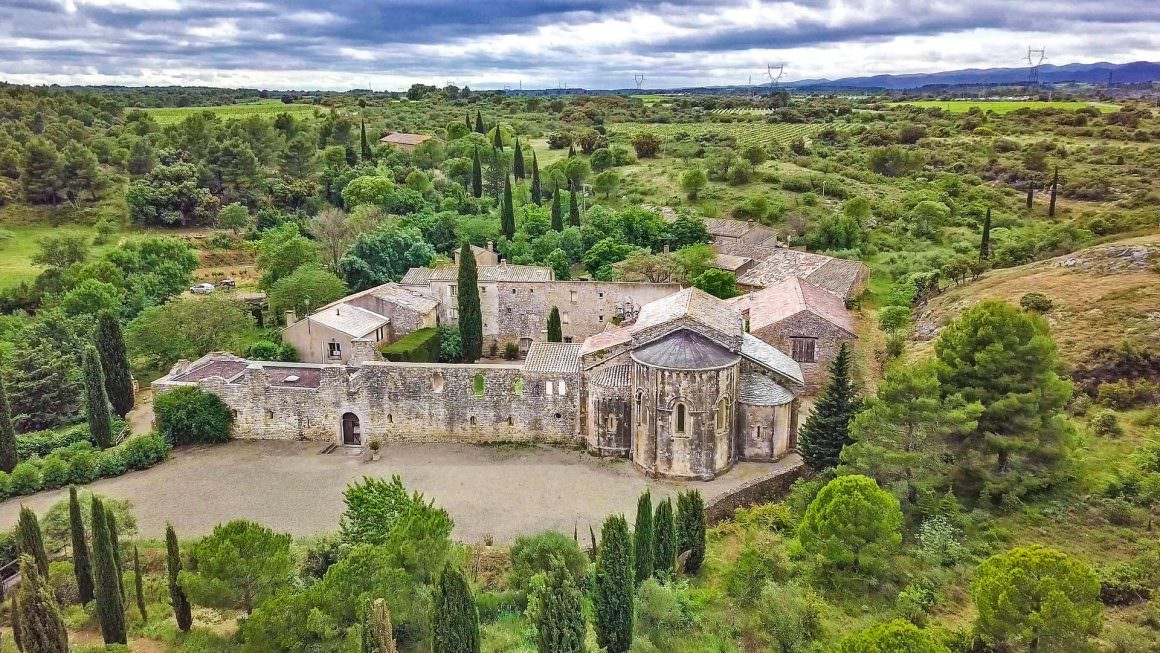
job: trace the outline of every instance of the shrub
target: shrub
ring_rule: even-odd
[[[414,331],[395,342],[382,348],[381,352],[386,360],[397,362],[439,362],[440,341],[438,328],[427,328]]]
[[[935,604],[937,598],[933,589],[923,582],[911,582],[899,594],[896,600],[896,605],[900,614],[909,621],[917,625],[923,625],[930,610]]]
[[[115,447],[110,449],[100,452],[97,467],[98,475],[103,478],[118,476],[125,473],[127,469],[121,450]]]
[[[475,594],[475,600],[481,622],[495,621],[503,613],[521,614],[527,609],[528,601],[528,595],[524,592],[512,590],[505,591],[480,591]]]
[[[735,563],[728,568],[725,577],[726,591],[731,597],[744,604],[751,604],[758,599],[764,586],[771,581],[785,581],[790,576],[790,565],[780,538],[771,533],[758,533],[747,539],[742,548]]]
[[[505,344],[503,357],[507,360],[515,360],[519,358],[519,348],[517,344],[509,342]]]
[[[573,538],[554,531],[546,531],[536,535],[517,538],[511,549],[512,567],[509,584],[513,589],[527,591],[532,577],[538,573],[551,571],[551,559],[556,558],[565,566],[577,587],[583,587],[589,564],[588,558]]]
[[[929,560],[940,565],[952,565],[961,560],[965,552],[960,540],[960,531],[941,515],[933,515],[922,522],[919,529],[918,538],[921,553]]]
[[[662,585],[656,578],[649,578],[639,587],[635,618],[637,633],[646,637],[661,650],[668,651],[677,649],[676,644],[687,630],[693,626],[695,622],[685,583]]]
[[[760,625],[765,632],[777,645],[774,649],[789,653],[806,650],[812,642],[822,636],[822,614],[824,603],[817,593],[810,588],[791,583],[767,583],[761,592],[758,611]]]
[[[7,499],[12,493],[12,487],[11,478],[8,473],[0,471],[0,500]]]
[[[90,448],[74,452],[70,461],[70,481],[75,484],[82,485],[93,481],[99,478],[99,453]]]
[[[121,450],[121,457],[126,467],[132,470],[139,470],[147,468],[166,459],[169,452],[169,445],[165,438],[155,432],[138,437],[132,438],[116,448]]]
[[[1116,563],[1104,567],[1099,570],[1100,589],[1099,594],[1101,602],[1107,605],[1126,605],[1146,601],[1151,597],[1156,579],[1154,574],[1147,572],[1140,564],[1130,563]]]
[[[1020,300],[1020,305],[1023,309],[1031,312],[1042,313],[1050,312],[1053,308],[1053,303],[1051,299],[1041,293],[1035,292],[1031,292],[1023,295]]]
[[[60,453],[53,453],[47,457],[42,461],[40,470],[41,474],[41,489],[56,489],[68,483],[70,479],[70,465]]]
[[[47,431],[32,432],[17,436],[17,452],[20,459],[26,459],[35,456],[43,457],[55,450],[69,446],[78,442],[86,442],[90,440],[87,424],[76,425]],[[114,422],[112,432],[116,433],[123,429],[123,423]]]
[[[948,646],[938,642],[936,636],[900,619],[873,626],[846,636],[835,649],[835,653],[924,653],[948,653]],[[954,651],[968,651],[981,650],[974,645],[971,636],[964,634],[954,634],[946,637],[947,639],[956,638]]]
[[[1123,434],[1123,429],[1119,422],[1117,414],[1113,411],[1108,409],[1101,409],[1093,413],[1090,419],[1089,424],[1094,433],[1102,437],[1117,437]]]
[[[630,141],[638,158],[651,158],[656,156],[659,152],[661,148],[662,142],[661,138],[655,134],[643,132],[634,135]]]
[[[11,474],[11,490],[13,495],[17,495],[30,494],[39,490],[42,484],[41,473],[38,467],[30,461],[25,461],[18,464],[13,470]]]
[[[779,502],[773,503],[757,504],[747,508],[742,506],[734,510],[734,522],[747,529],[752,529],[783,533],[792,532],[796,523],[796,519],[789,507],[784,503]]]
[[[216,443],[228,441],[233,420],[231,411],[218,396],[204,391],[197,387],[187,386],[177,388],[158,395],[154,401],[154,409],[158,430],[170,444],[175,446],[200,443]]]
[[[1097,398],[1101,404],[1118,409],[1129,409],[1135,406],[1153,402],[1157,396],[1157,385],[1148,379],[1120,379],[1116,381],[1100,383],[1097,389]]]

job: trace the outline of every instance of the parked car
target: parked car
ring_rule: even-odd
[[[200,283],[193,286],[189,289],[192,294],[209,294],[215,291],[215,287],[213,284],[207,283]]]
[[[217,282],[217,287],[221,289],[232,289],[236,288],[236,283],[234,279],[230,278],[226,278],[221,280]]]

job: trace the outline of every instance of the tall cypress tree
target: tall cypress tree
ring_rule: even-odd
[[[980,261],[984,261],[988,259],[990,254],[990,234],[992,222],[991,219],[991,207],[987,207],[982,232],[979,256]]]
[[[665,499],[657,505],[654,521],[655,536],[654,559],[655,574],[658,578],[667,579],[674,573],[677,553],[677,537],[671,500]]]
[[[516,179],[521,180],[525,179],[525,166],[521,147],[517,136],[514,141],[513,164],[513,174]]]
[[[480,653],[480,637],[478,611],[470,589],[465,578],[457,569],[448,565],[440,576],[435,592],[433,622],[434,628],[433,653]]]
[[[700,568],[704,560],[706,549],[706,526],[703,499],[698,489],[680,493],[678,500],[677,526],[678,534],[678,549],[680,553],[688,552],[684,567],[687,574],[695,574]]]
[[[104,375],[106,392],[113,410],[119,417],[124,417],[134,406],[133,381],[124,340],[120,324],[115,315],[109,311],[101,311],[98,317],[96,336],[96,344]]]
[[[367,138],[365,123],[365,117],[360,116],[360,150],[361,158],[365,161],[372,159],[372,153]]]
[[[551,207],[551,225],[554,230],[560,232],[564,230],[562,206],[560,197],[561,195],[558,186],[553,195]]]
[[[86,347],[83,354],[83,365],[86,405],[86,415],[90,434],[99,448],[104,449],[113,446],[112,419],[108,397],[105,387],[105,380],[99,356],[94,347]]]
[[[501,217],[501,229],[509,241],[514,239],[516,229],[515,222],[511,178],[510,176],[505,175],[502,212]]]
[[[92,500],[93,563],[94,571],[96,610],[104,642],[108,644],[127,644],[126,636],[124,606],[119,582],[117,566],[109,531],[109,522],[101,500],[94,496]]]
[[[502,137],[501,128],[498,122],[495,127],[495,132],[492,144],[494,148],[500,152],[503,152],[504,146]]]
[[[653,575],[654,571],[654,544],[653,509],[650,492],[646,490],[639,496],[636,516],[635,527],[633,534],[633,547],[635,570],[635,581],[638,585]]]
[[[1035,187],[1034,181],[1030,180],[1029,179],[1027,187],[1026,199],[1025,200],[1026,208],[1030,210],[1033,206]]]
[[[457,280],[458,306],[458,324],[461,337],[465,362],[475,362],[482,354],[482,318],[480,304],[476,263],[469,244],[465,241],[460,250]]]
[[[126,596],[123,580],[124,572],[124,567],[116,517],[112,510],[105,510],[105,514],[108,526],[108,536],[111,544],[116,571],[116,580],[123,602]]]
[[[584,619],[582,594],[575,585],[569,572],[558,559],[553,558],[543,584],[534,590],[536,609],[532,619],[536,629],[538,653],[583,653],[586,630]]]
[[[813,410],[799,433],[799,448],[805,460],[813,470],[819,472],[837,466],[842,449],[850,443],[849,422],[861,406],[851,375],[851,356],[847,343],[842,343],[829,369],[829,378]]]
[[[11,597],[10,612],[10,619],[14,643],[18,651],[23,653],[24,647],[21,632],[22,630],[20,617],[21,613],[18,597],[19,591],[12,593]]]
[[[47,581],[47,576],[41,573],[36,562],[29,557],[23,555],[20,563],[21,581],[13,602],[13,623],[14,635],[19,645],[20,650],[30,653],[68,653],[68,635],[63,619]]]
[[[482,168],[479,156],[478,148],[476,148],[473,155],[472,176],[472,193],[475,198],[481,198],[483,190],[482,183]]]
[[[74,574],[77,582],[79,599],[82,605],[89,603],[94,597],[94,591],[89,549],[86,538],[84,525],[76,487],[70,485],[69,500],[70,531]]]
[[[18,463],[18,455],[15,428],[11,418],[11,408],[7,398],[3,376],[0,374],[0,471],[10,473]]]
[[[49,564],[47,553],[44,545],[42,533],[36,514],[29,508],[21,505],[16,532],[16,539],[17,551],[22,555],[29,556],[36,564],[43,577],[48,578]]]
[[[472,122],[471,118],[470,111],[465,111],[465,124],[469,132],[472,128]]]
[[[574,145],[575,144],[570,144],[569,146],[568,157],[570,158],[575,156],[576,152]]]
[[[178,581],[179,575],[182,568],[179,545],[175,532],[171,524],[167,524],[166,537],[168,584],[171,602],[176,622],[181,631],[188,632],[192,624],[191,606],[185,594]]]
[[[575,182],[570,182],[568,221],[568,225],[579,227],[581,222],[578,191]]]
[[[1055,218],[1056,210],[1056,205],[1058,188],[1059,176],[1058,166],[1055,165],[1051,188],[1049,204],[1048,217]]]
[[[562,342],[562,327],[559,309],[554,305],[550,311],[547,323],[547,342]]]
[[[475,132],[482,134],[486,134],[486,129],[483,122],[481,115],[477,108],[475,119]]]
[[[531,197],[533,201],[537,206],[541,204],[543,200],[542,190],[537,158],[535,151],[533,149],[533,155],[531,179]]]
[[[630,537],[627,524],[623,516],[611,516],[604,522],[596,564],[593,595],[595,628],[597,643],[609,653],[625,653],[630,649],[632,641],[634,610],[634,569]]]
[[[143,580],[140,563],[138,547],[134,544],[133,551],[135,593],[137,606],[141,615],[143,623],[147,622],[148,618],[144,596]]]

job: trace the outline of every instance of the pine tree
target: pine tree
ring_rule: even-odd
[[[46,575],[41,573],[35,561],[23,555],[20,562],[21,581],[14,599],[13,626],[20,649],[29,653],[69,653],[67,630],[51,589],[48,584]]]
[[[486,134],[486,130],[480,113],[478,109],[475,118],[475,132],[482,134]]]
[[[63,355],[45,345],[15,351],[11,360],[13,371],[7,390],[15,428],[19,432],[37,431],[75,423],[82,419],[83,389],[77,380],[79,376],[74,357]]]
[[[362,653],[397,653],[397,648],[394,640],[392,623],[389,609],[384,599],[378,597],[367,607],[367,613],[363,621],[363,632]]]
[[[435,592],[433,618],[433,653],[480,653],[480,636],[478,612],[471,591],[465,578],[457,569],[448,565],[440,576]]]
[[[70,485],[69,500],[70,531],[74,574],[77,582],[79,599],[82,605],[89,603],[94,597],[94,591],[89,548],[86,538],[84,525],[76,487]]]
[[[851,356],[847,343],[842,343],[829,369],[829,378],[799,435],[799,447],[805,460],[813,470],[818,472],[837,466],[841,451],[850,441],[849,422],[861,406],[851,376]]]
[[[547,342],[562,342],[562,327],[560,313],[557,307],[553,306],[550,312],[547,323]]]
[[[574,182],[570,182],[569,202],[568,213],[568,225],[579,227],[581,223],[580,209],[579,204],[580,202],[577,189]]]
[[[511,177],[505,175],[502,212],[501,217],[501,228],[504,234],[509,241],[514,239],[516,227],[515,225],[514,206],[512,192]]]
[[[553,195],[551,207],[551,223],[552,227],[555,231],[560,232],[564,230],[563,215],[560,197],[561,194],[558,187]]]
[[[105,387],[105,380],[99,356],[93,347],[86,347],[83,354],[83,365],[85,385],[86,407],[86,414],[90,435],[100,449],[105,449],[113,446],[112,419],[109,402]]]
[[[3,376],[0,374],[0,471],[10,474],[18,462],[18,454],[15,429],[11,415],[11,408],[7,398]]]
[[[502,153],[504,149],[503,141],[502,137],[501,128],[498,122],[495,127],[495,133],[493,139],[493,147],[497,150]]]
[[[1056,166],[1054,170],[1053,181],[1052,179],[1048,213],[1048,217],[1054,218],[1056,213],[1056,206],[1059,178],[1058,166]]]
[[[113,557],[116,570],[116,580],[123,603],[126,596],[123,579],[124,573],[124,567],[116,517],[112,510],[106,510],[105,515],[107,519],[109,540],[112,546]]]
[[[465,241],[460,249],[458,275],[458,325],[462,341],[464,362],[475,362],[482,354],[482,318],[480,304],[476,263],[469,244]]]
[[[106,392],[114,413],[123,418],[134,406],[133,381],[124,340],[120,324],[115,315],[108,311],[103,311],[99,314],[96,335],[96,344],[104,375]]]
[[[170,597],[177,625],[181,631],[188,632],[192,624],[191,606],[185,594],[178,581],[179,575],[182,568],[178,541],[174,530],[171,524],[167,524],[166,537],[168,582]]]
[[[584,619],[582,594],[576,587],[568,570],[558,559],[553,559],[542,584],[533,590],[535,609],[531,616],[536,632],[538,653],[583,653],[586,628]]]
[[[44,545],[42,533],[36,514],[29,508],[21,505],[16,530],[16,542],[18,554],[29,556],[36,564],[43,577],[48,578],[49,564],[47,553]]]
[[[134,560],[135,592],[137,605],[144,624],[148,619],[144,595],[143,580],[140,563],[138,547],[135,544],[133,548]]]
[[[482,168],[478,148],[476,148],[473,155],[472,178],[472,193],[475,198],[481,198],[483,190],[482,183]]]
[[[626,520],[621,516],[611,516],[604,522],[595,572],[593,599],[594,607],[594,621],[597,643],[609,653],[627,653],[632,643],[634,608],[634,568],[632,556],[632,546]]]
[[[109,522],[101,500],[94,496],[92,500],[93,560],[95,589],[96,611],[104,642],[108,644],[126,644],[125,614],[113,544],[109,533]]]
[[[513,174],[516,179],[521,180],[525,179],[525,166],[521,147],[517,136],[514,141],[513,164]]]
[[[680,493],[678,500],[677,524],[678,536],[678,553],[688,552],[684,567],[684,571],[689,574],[695,574],[700,568],[704,560],[706,549],[706,526],[703,499],[698,489]]]
[[[534,203],[538,206],[543,202],[543,196],[537,158],[535,151],[533,150],[531,189],[531,197]]]
[[[665,499],[657,505],[654,521],[655,536],[654,557],[655,574],[658,578],[665,579],[671,577],[675,570],[677,551],[677,537],[671,500]]]
[[[992,222],[991,219],[991,207],[987,207],[982,232],[979,255],[980,261],[988,260],[990,253],[990,234]]]
[[[655,558],[654,545],[653,508],[650,494],[647,490],[639,496],[636,517],[635,528],[633,534],[633,547],[635,570],[635,580],[638,585],[653,575]]]

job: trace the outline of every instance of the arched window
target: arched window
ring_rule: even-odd
[[[638,391],[636,397],[636,404],[637,424],[639,425],[644,423],[643,395],[643,391]]]
[[[388,423],[394,424],[393,423],[393,415],[388,413],[387,418]]]
[[[470,419],[470,424],[473,426],[477,424],[477,421],[475,416],[471,416]]]
[[[716,427],[718,431],[725,431],[728,429],[729,419],[729,408],[727,399],[723,397],[718,401],[716,415]]]
[[[513,426],[514,424],[514,420],[512,416],[508,416],[507,421],[508,426]]]
[[[686,406],[682,403],[677,403],[674,409],[674,432],[678,434],[684,434],[686,431]]]

